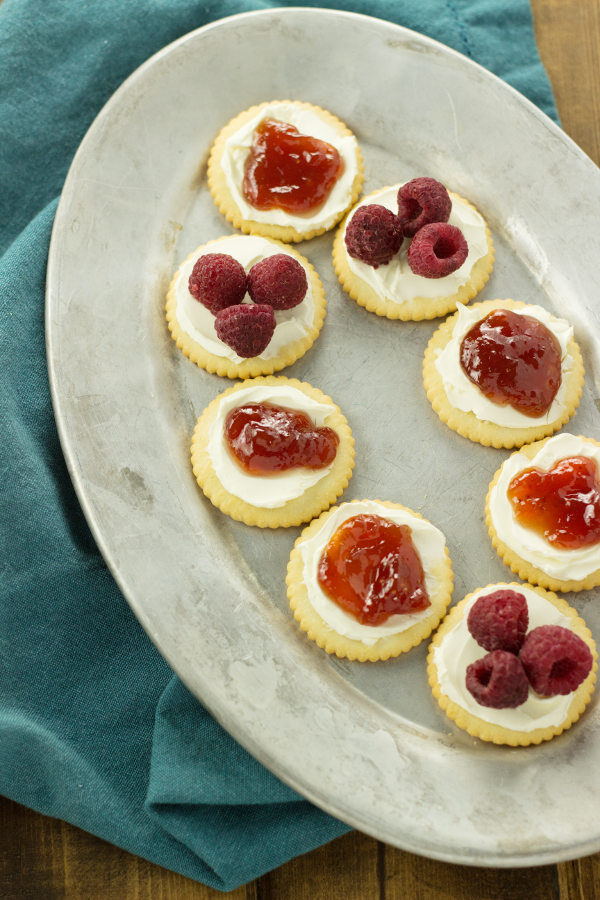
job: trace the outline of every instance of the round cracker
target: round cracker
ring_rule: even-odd
[[[232,236],[226,235],[208,242],[194,250],[181,265],[171,281],[167,295],[166,316],[169,330],[179,349],[193,362],[210,373],[231,378],[250,378],[271,374],[290,365],[306,353],[318,336],[324,321],[326,309],[326,303],[324,291],[320,278],[311,263],[294,248],[274,239],[270,241],[282,251],[298,260],[305,268],[313,297],[314,311],[312,324],[306,335],[282,347],[278,355],[267,359],[260,357],[251,357],[238,362],[214,354],[207,350],[181,327],[177,317],[176,287],[182,268],[192,259],[198,256],[208,248],[214,248],[214,252],[219,252],[219,243]]]
[[[508,449],[521,446],[548,436],[562,427],[573,415],[579,403],[582,392],[584,376],[583,359],[578,345],[573,338],[568,345],[568,353],[573,365],[566,378],[565,411],[553,421],[525,428],[516,428],[500,425],[478,418],[473,412],[460,410],[450,404],[444,387],[442,377],[435,364],[437,357],[451,340],[458,317],[457,313],[439,326],[432,336],[426,348],[423,365],[423,379],[427,396],[434,410],[443,422],[462,436],[486,446]],[[528,304],[510,299],[484,301],[470,308],[480,310],[482,318],[494,308],[516,309],[526,309]]]
[[[352,184],[347,204],[327,227],[319,226],[300,231],[293,225],[286,226],[255,221],[246,218],[237,205],[230,191],[221,162],[228,138],[260,112],[275,103],[293,103],[294,106],[309,109],[325,121],[342,137],[354,137],[352,131],[337,117],[321,107],[302,101],[280,101],[276,100],[258,104],[240,113],[227,124],[219,133],[210,151],[207,174],[208,186],[214,201],[221,212],[233,226],[248,234],[256,234],[286,242],[298,242],[307,240],[332,229],[338,223],[357,200],[364,180],[364,165],[361,153],[357,143],[356,148],[357,172]]]
[[[592,635],[585,622],[565,600],[552,593],[531,585],[527,585],[570,619],[569,628],[586,643],[592,652],[594,661],[592,669],[586,678],[573,693],[566,717],[559,725],[535,729],[529,732],[506,728],[495,723],[490,723],[468,711],[448,697],[441,688],[434,658],[435,650],[449,633],[464,617],[466,607],[475,593],[479,593],[480,589],[469,594],[451,609],[431,641],[427,662],[428,679],[434,696],[441,708],[452,721],[473,736],[492,743],[513,746],[537,745],[560,734],[577,721],[590,701],[594,688],[598,668],[596,647]],[[501,583],[487,586],[491,591],[500,588],[521,589],[522,585],[514,583]],[[482,647],[482,657],[487,652]]]
[[[341,285],[351,298],[369,311],[384,317],[406,321],[419,321],[440,317],[456,309],[459,302],[466,304],[481,290],[489,278],[494,262],[494,247],[490,229],[485,225],[488,248],[487,253],[474,264],[467,282],[452,294],[433,297],[416,297],[408,299],[383,297],[350,269],[344,238],[346,223],[355,210],[351,210],[337,231],[333,247],[333,265]],[[450,197],[461,202],[474,209],[473,205],[458,195],[450,192]],[[372,197],[389,188],[378,189],[367,196]]]
[[[344,491],[350,479],[354,463],[354,441],[350,427],[337,405],[327,395],[307,383],[283,377],[267,376],[237,384],[220,394],[208,405],[199,418],[193,434],[191,446],[191,461],[194,474],[199,485],[209,500],[225,514],[248,525],[266,528],[298,526],[308,521],[332,504]],[[334,407],[325,420],[324,425],[334,429],[340,439],[331,471],[301,495],[276,508],[271,509],[252,505],[226,490],[216,473],[208,451],[209,433],[223,399],[252,385],[261,385],[267,388],[282,384],[287,384],[297,389],[313,400]]]
[[[396,657],[414,647],[430,635],[443,617],[451,599],[453,583],[453,571],[447,547],[444,548],[444,555],[439,561],[437,573],[438,585],[436,593],[429,598],[431,604],[425,617],[409,628],[397,634],[383,637],[370,646],[358,640],[345,637],[336,631],[322,619],[310,602],[303,575],[303,562],[301,552],[302,543],[314,537],[338,507],[333,507],[309,524],[296,541],[289,560],[286,580],[289,603],[302,630],[320,647],[330,654],[356,661],[378,661]],[[417,513],[400,504],[387,501],[375,501],[386,507],[405,510],[417,519],[425,519]],[[361,501],[350,501],[348,506]]]
[[[600,568],[591,573],[583,579],[559,579],[549,575],[520,556],[516,551],[509,547],[501,540],[496,531],[490,506],[491,493],[498,481],[502,470],[502,465],[496,472],[490,484],[486,498],[485,513],[486,522],[492,543],[498,554],[506,565],[523,580],[551,591],[574,592],[591,589],[600,585]],[[530,461],[536,454],[547,442],[549,438],[522,447],[518,452]],[[580,437],[598,447],[600,444],[593,439]]]

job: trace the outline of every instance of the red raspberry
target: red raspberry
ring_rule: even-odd
[[[423,226],[412,240],[408,248],[407,255],[408,262],[413,273],[429,278],[442,278],[458,269],[464,262],[468,253],[468,245],[461,231],[457,227],[444,223],[434,223]]]
[[[404,234],[398,219],[390,210],[380,204],[370,204],[358,208],[350,220],[345,233],[345,244],[349,255],[375,268],[387,264],[398,251],[402,243]]]
[[[287,254],[279,253],[265,258],[252,266],[248,273],[248,291],[253,301],[258,304],[267,304],[278,310],[284,310],[292,308],[301,303],[305,296],[308,288],[308,283],[306,273],[302,265],[295,259]]]
[[[195,263],[188,282],[189,292],[215,315],[222,309],[241,303],[247,290],[247,282],[245,270],[239,262],[228,254],[216,253],[209,253],[200,257]]]
[[[421,177],[412,180],[403,185],[398,192],[398,216],[406,237],[413,237],[419,229],[428,224],[433,223],[447,222],[451,211],[452,201],[444,185],[432,178],[426,177]]]
[[[269,305],[261,305],[240,304],[227,307],[219,312],[215,319],[215,327],[218,338],[229,346],[241,357],[247,358],[257,356],[265,350],[269,343],[275,329],[276,322],[273,308]]]
[[[467,626],[470,633],[480,646],[489,651],[500,649],[516,654],[519,652],[526,635],[529,621],[527,603],[523,595],[511,589],[500,589],[477,599],[469,611],[467,618]]]
[[[543,696],[566,695],[575,690],[585,679],[591,670],[593,663],[593,656],[588,646],[580,637],[570,630],[556,625],[544,625],[533,629],[526,637],[520,652],[520,658],[534,691]]]
[[[495,650],[466,667],[466,687],[480,705],[497,709],[518,707],[527,700],[529,685],[525,671],[518,657],[511,653],[503,650]]]

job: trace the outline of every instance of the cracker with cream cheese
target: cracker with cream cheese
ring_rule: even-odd
[[[198,419],[191,443],[191,459],[194,475],[207,498],[225,514],[248,525],[269,528],[296,526],[308,521],[332,504],[344,491],[350,479],[354,463],[354,442],[348,422],[335,403],[327,395],[307,383],[283,377],[268,376],[245,381],[228,389],[209,404]],[[326,469],[293,469],[288,472],[263,475],[245,473],[225,443],[224,424],[227,412],[247,403],[268,404],[305,412],[314,423],[334,430],[339,440],[334,460]]]
[[[386,660],[408,651],[430,635],[444,615],[452,596],[453,576],[451,563],[444,537],[434,526],[417,513],[400,504],[387,501],[352,501],[332,508],[310,523],[297,540],[291,553],[286,578],[288,598],[296,619],[307,636],[328,653],[351,660],[366,661]],[[362,624],[325,595],[316,581],[315,568],[333,530],[349,518],[362,513],[373,514],[395,521],[398,516],[402,523],[411,523],[413,543],[420,554],[425,575],[430,604],[423,612],[403,615],[395,614],[379,627]],[[426,549],[425,540],[431,545]]]
[[[600,566],[587,551],[585,555],[591,558],[586,570],[579,573],[579,577],[574,577],[575,565],[587,565],[579,551],[554,548],[549,544],[544,548],[544,539],[519,528],[512,534],[516,521],[509,507],[509,502],[506,496],[501,497],[501,507],[495,496],[499,491],[505,495],[507,466],[515,469],[515,474],[534,465],[533,460],[551,441],[555,442],[557,438],[549,438],[524,446],[507,460],[495,473],[488,491],[485,510],[486,522],[492,543],[502,560],[522,579],[550,590],[566,592],[588,590],[600,585]],[[590,438],[577,437],[575,441],[581,441],[598,454],[600,443]],[[503,531],[501,509],[512,527],[510,536]],[[558,456],[580,455],[580,447],[573,452],[559,451]],[[533,538],[533,543],[546,550],[541,553],[534,547],[527,547]],[[563,434],[558,436],[562,442],[574,436]],[[600,544],[595,555],[600,558]]]
[[[410,241],[405,238],[400,250],[387,265],[381,265],[375,268],[350,256],[345,245],[345,230],[355,211],[361,206],[373,203],[382,205],[397,213],[397,194],[401,184],[375,190],[360,201],[348,215],[336,233],[333,249],[333,265],[342,287],[358,304],[380,316],[407,321],[433,319],[456,309],[458,302],[467,303],[483,288],[489,277],[494,263],[494,247],[490,231],[482,216],[468,201],[456,194],[449,192],[453,205],[449,223],[462,228],[469,244],[470,228],[479,232],[477,245],[472,239],[469,254],[463,265],[450,275],[440,278],[429,278],[413,274],[407,262],[407,251]]]
[[[531,417],[521,417],[519,426],[500,424],[492,419],[494,415],[503,415],[504,407],[487,402],[485,419],[473,411],[459,408],[450,401],[448,394],[450,387],[445,385],[443,376],[438,367],[438,361],[443,352],[452,352],[453,364],[459,359],[460,343],[454,336],[459,322],[458,312],[439,326],[431,338],[426,349],[423,365],[423,378],[427,396],[435,412],[446,425],[464,437],[487,446],[512,448],[538,440],[561,428],[574,413],[579,403],[583,387],[584,371],[581,353],[574,337],[568,341],[562,361],[562,381],[560,391],[560,400],[553,415],[542,415],[538,419]],[[468,307],[468,314],[480,320],[494,309],[522,310],[526,314],[530,314],[532,308],[522,302],[508,299],[485,301]],[[468,384],[477,402],[484,402],[485,398],[476,385]],[[467,376],[459,371],[457,377],[467,383]],[[549,322],[561,322],[548,314]]]
[[[229,235],[211,241],[192,252],[180,266],[170,284],[167,296],[166,317],[171,335],[184,355],[206,371],[231,378],[249,378],[273,373],[292,364],[312,346],[322,327],[326,310],[326,300],[320,278],[311,263],[293,248],[278,241],[257,236]],[[242,358],[218,338],[215,331],[213,314],[192,296],[188,288],[188,278],[197,259],[206,253],[222,253],[232,255],[248,269],[256,262],[270,255],[285,253],[297,260],[305,269],[308,285],[306,297],[298,306],[287,310],[275,311],[276,329],[270,343],[262,354],[256,357]]]
[[[597,654],[594,640],[585,622],[565,600],[541,588],[515,583],[490,585],[472,592],[451,609],[432,639],[428,653],[427,668],[428,678],[434,697],[445,714],[461,728],[479,739],[497,744],[513,746],[537,745],[560,734],[577,721],[590,701],[597,675]],[[527,599],[531,625],[558,623],[571,630],[587,644],[593,656],[593,668],[576,690],[562,697],[540,697],[530,688],[527,703],[513,709],[494,709],[478,704],[465,687],[466,663],[485,656],[487,651],[478,645],[467,630],[467,611],[478,596],[503,588],[511,589],[524,595]],[[532,601],[541,611],[532,623]]]
[[[306,102],[285,100],[264,102],[241,112],[220,131],[210,151],[207,176],[209,189],[218,208],[232,225],[246,233],[258,234],[286,242],[296,242],[307,240],[333,228],[357,200],[364,180],[362,156],[355,136],[343,122],[327,110]],[[297,128],[299,132],[329,143],[337,149],[343,161],[343,169],[325,201],[312,212],[294,214],[277,207],[265,210],[255,209],[246,199],[242,189],[245,166],[250,150],[254,130],[265,118],[282,121]]]

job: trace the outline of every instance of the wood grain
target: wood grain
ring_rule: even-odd
[[[538,49],[552,85],[562,125],[567,134],[587,153],[596,164],[600,165],[600,3],[596,0],[531,0]]]
[[[471,868],[428,860],[382,844],[362,834],[352,833],[289,863],[253,882],[226,895],[233,900],[421,900],[481,900],[538,900],[600,900],[600,854],[554,866],[514,870]],[[0,797],[0,899],[5,900],[135,900],[214,900],[225,895],[136,857],[63,822],[40,815]],[[539,51],[551,79],[563,127],[596,163],[600,162],[600,3],[596,0],[531,0]]]

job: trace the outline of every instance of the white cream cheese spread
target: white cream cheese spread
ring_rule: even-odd
[[[573,327],[565,320],[556,318],[540,306],[532,305],[513,311],[517,314],[531,316],[541,322],[556,338],[560,346],[562,378],[560,387],[548,411],[540,417],[527,416],[515,409],[509,404],[503,406],[492,401],[467,377],[460,363],[460,344],[469,330],[491,312],[491,308],[484,314],[476,307],[468,307],[458,302],[457,307],[458,319],[451,338],[444,349],[438,353],[435,365],[441,376],[447,399],[452,406],[466,412],[471,412],[481,420],[501,426],[513,428],[529,428],[533,426],[552,422],[559,418],[565,410],[566,377],[573,369],[573,360],[568,351],[568,345],[573,337]],[[502,301],[498,301],[493,308],[502,309]]]
[[[434,648],[434,661],[441,690],[452,701],[471,714],[489,723],[517,731],[530,732],[536,729],[557,726],[565,719],[573,694],[544,697],[536,694],[530,686],[528,699],[517,708],[496,709],[483,706],[477,702],[466,687],[466,670],[469,665],[487,654],[486,650],[478,644],[470,634],[467,625],[468,611],[478,598],[506,585],[491,585],[476,591],[466,607],[464,615],[454,628],[446,635],[440,645]],[[568,628],[570,620],[551,603],[527,586],[522,585],[517,588],[512,588],[525,596],[529,614],[528,632],[541,625],[557,625]]]
[[[250,403],[266,403],[305,412],[317,427],[325,426],[327,417],[336,410],[333,405],[319,403],[291,385],[262,386],[256,385],[232,393],[222,400],[216,417],[210,428],[207,450],[217,477],[227,491],[255,507],[271,509],[280,507],[290,500],[297,498],[320,481],[331,471],[333,463],[321,469],[297,468],[264,476],[246,473],[230,452],[224,436],[225,420],[230,411]]]
[[[468,254],[464,264],[452,273],[442,278],[428,278],[412,273],[406,256],[411,241],[405,239],[400,250],[388,264],[375,268],[347,254],[347,260],[350,270],[363,281],[381,298],[398,304],[418,297],[431,298],[453,295],[470,280],[472,270],[476,262],[488,253],[488,244],[484,219],[475,209],[452,194],[452,209],[448,222],[461,230],[468,244]],[[396,215],[398,211],[397,195],[401,184],[372,193],[361,201],[355,209],[365,205],[378,204],[390,209]],[[349,215],[346,224],[346,229],[353,216]]]
[[[440,571],[445,559],[445,539],[441,531],[427,521],[416,517],[406,510],[388,507],[375,501],[342,503],[327,519],[316,535],[300,544],[303,567],[303,578],[310,602],[323,621],[338,633],[350,639],[358,640],[369,647],[375,644],[378,639],[400,633],[430,615],[430,608],[413,614],[397,614],[390,616],[385,623],[377,626],[363,625],[328,597],[318,583],[317,575],[320,558],[325,547],[337,529],[348,519],[358,515],[377,515],[397,524],[409,526],[413,543],[420,557],[424,572],[426,589],[431,598],[440,586]]]
[[[223,253],[234,257],[244,268],[246,272],[256,263],[268,256],[285,252],[281,245],[259,236],[233,235],[227,238],[206,245],[202,252],[189,258],[179,269],[175,286],[176,309],[175,313],[181,329],[211,354],[239,364],[245,360],[218,338],[214,327],[215,317],[204,305],[193,297],[188,288],[188,281],[197,259],[208,253]],[[259,358],[267,360],[278,356],[284,347],[306,336],[312,327],[314,319],[314,304],[310,274],[305,265],[308,287],[306,295],[301,303],[292,309],[275,311],[276,327],[270,342]],[[250,297],[247,293],[244,302],[251,303]]]
[[[503,464],[499,477],[490,494],[489,510],[495,531],[502,542],[521,558],[550,576],[562,580],[581,580],[600,568],[600,544],[571,550],[554,547],[542,535],[520,525],[515,518],[507,493],[511,480],[523,470],[532,467],[549,470],[561,459],[576,456],[584,456],[594,459],[600,468],[600,448],[582,438],[564,432],[547,440],[544,446],[530,460],[524,453],[515,453]]]
[[[358,172],[356,139],[352,135],[343,136],[325,119],[318,114],[317,110],[291,103],[273,103],[264,108],[226,140],[221,163],[229,191],[244,219],[279,226],[291,226],[301,233],[321,228],[327,229],[333,226],[351,202],[353,182]],[[344,170],[335,183],[325,202],[315,212],[305,215],[294,215],[276,207],[268,210],[258,210],[246,201],[242,192],[245,164],[252,145],[253,133],[262,120],[271,118],[293,125],[301,133],[324,141],[336,148],[344,162]]]

